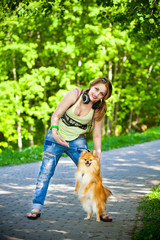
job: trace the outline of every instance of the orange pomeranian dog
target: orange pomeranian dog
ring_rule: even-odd
[[[93,214],[91,213],[96,214],[97,220],[98,221],[100,221],[100,216],[105,209],[106,201],[107,203],[107,198],[112,194],[110,190],[102,185],[102,179],[100,171],[100,162],[94,150],[91,152],[86,151],[88,150],[84,150],[80,156],[76,172],[75,174],[76,182],[75,192],[77,193],[80,200],[82,204],[83,208],[88,214],[87,218],[84,219],[87,220],[91,219],[92,215]]]

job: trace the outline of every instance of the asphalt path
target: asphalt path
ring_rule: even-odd
[[[74,193],[75,180],[74,176],[76,168],[74,164],[70,158],[61,158],[57,167],[54,175],[51,180],[47,196],[41,217],[36,220],[28,220],[25,215],[31,208],[32,198],[34,191],[36,180],[40,166],[40,162],[7,167],[0,167],[0,240],[19,240],[23,239],[32,240],[77,240],[82,239],[105,240],[103,239],[122,240],[131,239],[132,232],[137,218],[137,208],[142,197],[152,189],[150,188],[160,182],[160,140],[139,144],[133,146],[102,152],[101,166],[101,170],[103,178],[103,184],[108,186],[112,190],[113,195],[109,200],[106,207],[107,212],[112,216],[113,221],[108,223],[100,222],[96,222],[96,215],[89,221],[85,221],[86,214],[82,208],[79,201]]]

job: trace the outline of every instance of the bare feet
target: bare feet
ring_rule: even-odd
[[[41,215],[41,211],[39,209],[35,208],[36,209],[32,209],[31,212],[26,214],[27,218],[30,219],[34,220],[40,217]]]
[[[112,221],[112,217],[108,216],[110,215],[106,213],[108,212],[104,211],[103,212],[100,216],[101,221],[107,222],[111,222]]]

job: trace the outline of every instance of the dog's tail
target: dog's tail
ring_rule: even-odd
[[[109,188],[105,186],[104,188],[105,192],[107,198],[111,196],[112,194],[112,193]]]

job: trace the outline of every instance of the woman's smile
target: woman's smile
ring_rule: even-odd
[[[98,98],[94,95],[92,95],[92,98],[95,100]]]

